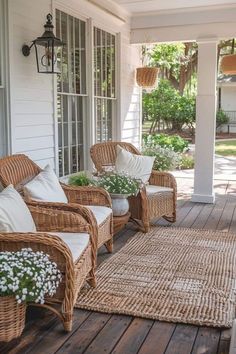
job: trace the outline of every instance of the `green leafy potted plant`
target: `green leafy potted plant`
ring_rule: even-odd
[[[34,252],[29,247],[16,252],[0,252],[0,341],[4,341],[7,342],[21,335],[25,325],[25,318],[26,304],[32,302],[43,304],[44,302],[45,295],[50,296],[54,295],[62,277],[60,272],[57,267],[56,263],[50,261],[49,256],[41,252]]]
[[[85,186],[94,185],[94,182],[90,176],[88,176],[86,172],[80,172],[76,174],[69,177],[69,183],[70,185],[79,186]]]
[[[124,215],[128,212],[129,208],[129,203],[127,198],[138,193],[140,186],[140,182],[132,177],[115,173],[108,173],[101,176],[98,181],[98,185],[108,191],[111,197],[112,201],[112,208],[114,216],[120,216]]]

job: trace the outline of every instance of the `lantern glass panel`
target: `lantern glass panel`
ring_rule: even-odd
[[[58,47],[55,47],[54,44],[53,40],[47,40],[49,41],[40,42],[40,44],[36,42],[35,45],[37,61],[38,71],[40,73],[60,73],[60,70],[58,66],[57,55]]]

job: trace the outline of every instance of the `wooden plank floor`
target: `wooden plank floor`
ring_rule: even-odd
[[[21,338],[10,343],[0,345],[0,353],[23,354],[29,353],[34,354],[77,354],[81,353],[90,354],[164,354],[225,354],[229,353],[230,330],[226,330],[188,325],[168,323],[124,316],[105,314],[75,309],[73,331],[69,334],[63,332],[61,324],[51,313],[37,309],[31,309],[28,314],[28,318],[26,327]],[[215,181],[215,189],[217,197],[214,206],[191,202],[189,196],[192,189],[192,180],[187,180],[180,179],[178,183],[179,194],[177,220],[175,226],[181,227],[209,229],[236,232],[236,184],[228,181]],[[130,224],[126,229],[115,236],[114,249],[116,253],[136,232]],[[102,248],[99,254],[99,264],[110,256]],[[166,225],[166,221],[160,220],[155,224]]]

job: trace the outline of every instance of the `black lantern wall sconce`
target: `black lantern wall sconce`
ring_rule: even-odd
[[[56,37],[53,32],[54,27],[52,21],[52,15],[48,13],[47,17],[47,21],[45,25],[44,24],[45,31],[42,36],[35,39],[30,46],[26,45],[23,45],[22,50],[23,55],[27,57],[30,55],[31,48],[34,46],[36,55],[37,67],[39,73],[54,74],[60,73],[60,69],[58,68],[57,55],[58,48],[62,47],[66,44],[61,41],[61,39]]]

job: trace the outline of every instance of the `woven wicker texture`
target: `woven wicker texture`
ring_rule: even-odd
[[[171,173],[152,171],[149,182],[150,184],[160,186],[169,187],[173,189],[173,193],[167,193],[165,192],[156,194],[152,196],[147,195],[145,188],[144,187],[137,197],[130,197],[129,200],[131,218],[136,221],[141,230],[148,232],[150,225],[150,221],[154,218],[158,218],[162,217],[171,222],[176,222],[176,208],[177,188],[175,179]],[[107,142],[103,143],[99,143],[92,146],[90,150],[91,158],[98,172],[101,173],[109,169],[114,168],[117,154],[117,145],[136,155],[140,155],[140,153],[132,144],[124,142]]]
[[[164,321],[185,323],[217,327],[231,327],[235,314],[235,303],[236,297],[235,290],[236,264],[236,235],[204,230],[159,227],[153,228],[148,234],[137,233],[126,246],[100,266],[97,273],[98,285],[94,290],[84,288],[77,299],[76,306],[80,308],[110,313],[125,314]]]
[[[151,87],[155,86],[157,78],[158,72],[158,68],[154,67],[142,67],[136,69],[136,78],[137,84],[141,87]]]
[[[8,342],[15,338],[19,337],[23,330],[25,325],[25,321],[26,305],[24,304],[18,304],[13,296],[6,296],[4,297],[0,297],[0,341]]]
[[[111,199],[108,193],[103,189],[95,186],[89,187],[75,187],[66,185],[61,183],[61,185],[68,199],[69,204],[46,202],[39,202],[35,203],[31,200],[30,200],[28,195],[25,195],[24,187],[25,183],[31,180],[40,173],[41,168],[25,155],[21,154],[13,155],[0,159],[0,182],[4,188],[11,184],[13,184],[16,189],[23,195],[28,205],[35,205],[39,207],[66,210],[67,205],[73,207],[77,204],[77,208],[76,213],[80,213],[93,228],[93,233],[96,234],[97,243],[99,247],[104,244],[109,252],[112,252],[113,229],[112,220],[112,216],[108,217],[104,222],[103,225],[98,226],[95,217],[91,211],[83,209],[81,205],[98,205],[111,207]],[[40,214],[40,218],[43,226],[48,216]],[[70,233],[70,228],[74,226],[72,220],[67,223],[67,229]],[[59,231],[58,227],[51,231]],[[66,231],[64,227],[62,231]],[[55,222],[57,224],[56,219]]]

